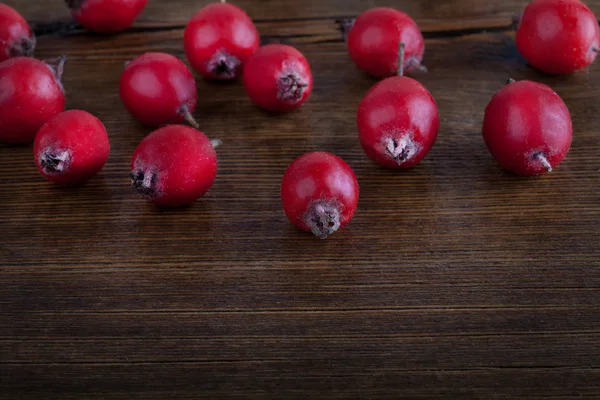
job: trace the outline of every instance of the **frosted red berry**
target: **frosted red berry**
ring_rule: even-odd
[[[486,109],[483,127],[483,137],[492,155],[502,167],[518,175],[527,176],[537,175],[552,171],[556,166],[562,162],[569,150],[572,139],[572,124],[569,112],[565,104],[556,92],[547,86],[539,83],[528,81],[510,82],[494,96]]]
[[[401,42],[405,43],[405,57],[403,69],[408,72],[418,69],[424,69],[421,65],[425,49],[423,36],[414,20],[403,12],[390,8],[373,8],[362,13],[356,20],[347,37],[347,44],[350,57],[360,69],[374,76],[383,78],[394,76],[399,69],[398,49]]]
[[[181,123],[187,120],[196,125],[191,116],[196,106],[197,100],[196,84],[192,73],[184,63],[174,56],[163,53],[145,53],[127,64],[121,76],[120,83],[120,96],[127,109],[136,119],[145,125],[152,126]]]
[[[398,63],[400,76],[390,77],[376,84],[366,95],[360,103],[357,115],[357,120],[360,142],[366,154],[374,161],[383,166],[393,168],[409,168],[421,162],[430,151],[436,140],[440,124],[438,109],[435,100],[428,90],[415,80],[407,77],[403,76],[404,42],[399,45]]]
[[[381,165],[391,168],[409,168],[419,163],[429,152],[436,140],[440,124],[437,106],[433,97],[421,84],[413,79],[403,76],[396,76],[382,81],[375,85],[362,100],[358,109],[358,129],[361,145],[367,155],[374,161]]]
[[[13,57],[28,56],[32,56],[34,52],[36,43],[34,35],[26,20],[14,9],[4,4],[0,4],[0,62]]]
[[[217,173],[217,156],[214,148],[221,142],[215,140],[211,141],[201,132],[193,128],[181,125],[168,125],[153,132],[141,141],[134,153],[131,163],[131,180],[134,191],[156,204],[163,206],[178,206],[192,203],[206,193],[213,184]]]
[[[101,171],[107,161],[110,151],[109,139],[105,128],[102,122],[88,112],[77,110],[70,110],[58,114],[48,121],[39,131],[34,141],[34,157],[38,170],[48,180],[61,185],[69,186],[83,183]]]
[[[122,31],[130,27],[138,16],[146,6],[148,0],[65,0],[69,8],[74,19],[85,28],[96,33],[114,33]]]
[[[311,231],[318,237],[324,239],[341,228],[349,222],[353,216],[357,207],[359,198],[359,186],[355,174],[349,165],[340,158],[332,154],[324,152],[311,152],[298,157],[287,169],[284,175],[281,186],[281,197],[284,210],[290,221],[302,230]]]
[[[196,13],[186,27],[184,34],[184,44],[186,56],[195,70],[206,78],[217,80],[233,80],[240,75],[248,58],[253,55],[260,45],[260,38],[257,30],[249,16],[241,9],[229,3],[214,3],[206,6]]]
[[[516,43],[519,51],[531,66],[550,74],[568,74],[581,69],[589,65],[595,60],[600,49],[600,32],[597,19],[593,13],[585,4],[578,0],[534,0],[526,8],[522,16],[517,30]]]
[[[64,65],[66,58],[62,57],[46,63],[32,58],[24,57],[18,57],[6,60],[0,64],[0,141],[13,144],[20,144],[29,143],[33,141],[38,130],[53,116],[64,110],[65,106],[65,96],[61,81]]]
[[[243,80],[246,91],[252,101],[258,106],[270,111],[280,112],[294,110],[303,104],[311,94],[313,86],[313,79],[311,70],[307,60],[301,52],[291,46],[278,44],[264,45],[248,61],[243,73]]]

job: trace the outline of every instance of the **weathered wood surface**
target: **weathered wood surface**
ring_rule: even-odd
[[[510,24],[526,2],[513,0],[463,1],[237,0],[255,20],[264,40],[293,44],[307,55],[316,78],[313,97],[297,112],[276,116],[258,110],[248,101],[241,84],[215,84],[198,79],[200,99],[196,115],[208,136],[221,138],[219,176],[210,193],[191,207],[162,211],[137,199],[128,186],[128,163],[136,144],[150,131],[133,121],[118,99],[118,81],[124,62],[145,51],[167,51],[183,58],[182,35],[185,22],[207,1],[151,1],[133,29],[116,36],[91,35],[73,25],[62,1],[8,0],[37,27],[40,59],[66,53],[69,59],[65,79],[69,107],[89,110],[105,123],[112,142],[111,158],[103,172],[84,186],[65,190],[43,181],[33,165],[30,147],[0,147],[0,398],[319,398],[336,397],[381,398],[450,396],[477,397],[525,396],[558,397],[600,397],[600,63],[570,77],[549,77],[530,69],[516,51]],[[438,101],[442,125],[437,144],[423,164],[405,173],[380,169],[364,156],[357,139],[355,113],[362,96],[376,81],[357,70],[349,59],[335,21],[379,5],[393,5],[411,13],[425,32],[429,73],[416,76]],[[486,103],[507,78],[539,80],[552,86],[564,99],[572,114],[576,136],[567,159],[553,174],[535,179],[520,179],[502,171],[489,156],[479,132]],[[297,155],[314,150],[332,151],[350,162],[362,184],[359,211],[348,227],[324,242],[298,231],[284,217],[279,202],[279,182],[286,167]],[[587,2],[600,14],[600,1]]]

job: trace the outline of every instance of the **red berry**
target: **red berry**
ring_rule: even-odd
[[[403,76],[404,44],[401,42],[399,56],[399,76],[388,78],[378,83],[366,94],[359,106],[357,118],[360,142],[366,154],[374,161],[384,166],[392,168],[409,168],[420,162],[428,154],[436,140],[440,124],[437,106],[433,97],[421,84],[413,79]]]
[[[549,172],[563,160],[568,152],[572,141],[572,123],[568,109],[560,97],[546,85],[529,81],[512,82],[501,89],[492,99],[486,110],[483,126],[483,137],[490,151],[499,164],[504,168],[516,174],[524,176],[531,176]]]
[[[533,67],[550,74],[568,74],[590,65],[595,59],[600,48],[600,32],[597,19],[589,8],[579,0],[534,0],[526,7],[516,34],[516,43],[520,53]]]
[[[114,33],[122,31],[130,27],[138,16],[146,6],[148,0],[65,0],[69,8],[74,19],[85,28],[91,31],[99,33]]]
[[[102,170],[108,158],[110,150],[110,143],[104,126],[97,118],[85,111],[69,110],[58,114],[48,121],[40,130],[36,136],[34,144],[34,158],[38,169],[46,179],[61,185],[75,185],[83,183]]]
[[[15,144],[20,144],[32,142],[41,126],[45,124],[50,118],[64,110],[65,106],[65,97],[61,81],[64,65],[66,58],[62,57],[52,62],[45,63],[36,59],[24,57],[19,57],[6,60],[0,64],[0,141]]]
[[[36,42],[33,33],[26,20],[14,9],[4,4],[0,4],[0,62],[12,57],[27,56],[32,56],[34,51]]]
[[[211,141],[201,132],[193,128],[181,125],[168,125],[153,132],[141,141],[134,153],[131,165],[132,170],[131,175],[133,189],[137,192],[156,204],[163,206],[178,206],[192,203],[206,193],[214,182],[217,172],[217,157],[214,148],[221,143],[217,140]]]
[[[171,55],[163,53],[145,53],[127,64],[120,79],[120,96],[127,109],[136,119],[148,126],[157,126],[184,122],[186,119],[195,125],[191,115],[196,106],[197,100],[196,83],[191,72],[183,62]]]
[[[185,28],[184,39],[185,53],[193,68],[204,77],[217,80],[233,80],[239,76],[248,58],[253,55],[260,45],[260,38],[257,30],[249,16],[241,9],[229,3],[215,3],[206,6],[196,13]]]
[[[348,35],[347,41],[349,54],[358,67],[368,73],[377,77],[391,77],[399,70],[398,49],[402,41],[405,45],[405,60],[403,68],[407,73],[417,69],[425,69],[421,65],[424,53],[424,39],[414,20],[406,14],[391,8],[373,8],[360,15],[356,20]]]
[[[290,111],[297,108],[305,102],[312,91],[313,81],[311,70],[306,58],[296,49],[290,46],[278,44],[264,45],[248,61],[243,73],[243,82],[250,99],[258,106],[270,111]]]
[[[296,159],[286,170],[281,186],[281,197],[284,210],[289,220],[301,229],[307,231],[311,231],[318,237],[324,239],[348,223],[353,216],[357,207],[359,196],[359,184],[351,167],[340,158],[332,154],[324,152],[311,152],[303,155]]]

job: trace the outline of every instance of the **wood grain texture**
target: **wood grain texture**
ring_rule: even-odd
[[[62,1],[8,0],[34,24],[39,38],[37,57],[46,59],[62,53],[69,58],[64,81],[69,107],[89,110],[106,124],[113,149],[104,172],[80,188],[60,189],[44,181],[34,168],[30,147],[0,147],[0,399],[271,398],[600,397],[600,63],[572,76],[550,77],[531,70],[517,53],[510,25],[527,1],[507,0],[468,1],[236,0],[255,19],[264,41],[295,44],[309,59],[315,78],[314,94],[299,111],[277,116],[257,110],[248,100],[240,83],[218,84],[198,79],[200,100],[196,114],[205,134],[220,138],[218,179],[210,192],[193,206],[172,210],[158,209],[138,199],[129,189],[128,166],[133,149],[150,130],[133,121],[118,99],[118,81],[124,62],[145,51],[167,51],[184,59],[181,36],[187,19],[207,1],[151,1],[134,27],[118,36],[91,35],[72,23]],[[421,166],[405,172],[383,170],[366,159],[357,140],[355,113],[362,96],[376,81],[357,70],[348,57],[335,19],[355,16],[366,8],[387,5],[403,9],[414,16],[426,35],[428,73],[415,76],[432,92],[440,108],[441,130],[435,147]],[[575,131],[573,146],[565,162],[553,174],[533,179],[518,178],[502,171],[488,154],[480,134],[485,105],[508,77],[546,82],[562,96],[572,113]],[[314,150],[330,151],[344,158],[355,169],[362,189],[359,210],[348,227],[323,242],[296,230],[282,214],[278,187],[285,168],[297,155]],[[600,14],[600,0],[587,1]]]

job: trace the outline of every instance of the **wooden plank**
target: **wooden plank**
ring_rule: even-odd
[[[515,274],[509,279],[505,270],[488,272],[483,276],[479,271],[467,272],[465,268],[424,271],[420,269],[399,272],[391,268],[384,272],[358,267],[335,272],[322,269],[262,269],[250,267],[243,271],[229,271],[221,268],[203,273],[179,272],[167,276],[147,269],[139,273],[112,271],[97,271],[84,267],[76,274],[59,272],[40,274],[34,272],[0,275],[3,284],[0,290],[0,310],[12,313],[48,312],[55,311],[96,312],[100,311],[129,312],[160,311],[165,312],[260,311],[352,311],[386,309],[391,310],[421,310],[446,308],[476,310],[485,308],[494,309],[546,308],[555,307],[599,307],[597,269],[586,274],[568,269],[553,271],[547,280],[539,282],[540,270],[529,274]],[[370,279],[359,278],[364,275],[371,275]]]
[[[367,310],[344,310],[309,312],[305,311],[211,311],[197,312],[179,311],[157,312],[53,312],[0,314],[0,338],[16,338],[57,337],[62,338],[91,337],[204,337],[225,336],[236,337],[277,335],[281,337],[302,335],[333,336],[348,334],[372,336],[383,335],[404,335],[463,334],[549,332],[596,332],[600,326],[600,317],[596,307],[586,307],[526,308],[517,309],[503,308],[461,309],[443,308],[408,310],[383,309]]]
[[[362,365],[354,369],[342,363],[322,363],[318,361],[266,361],[213,363],[108,364],[90,365],[78,364],[24,365],[11,367],[12,378],[4,387],[15,394],[30,393],[37,398],[48,398],[49,391],[59,392],[63,398],[88,398],[94,395],[102,398],[129,399],[133,394],[143,398],[215,398],[227,392],[231,397],[270,398],[300,398],[306,394],[307,389],[326,398],[362,398],[367,397],[394,398],[391,393],[404,398],[435,396],[488,397],[492,392],[494,397],[533,395],[540,397],[563,396],[595,398],[600,395],[600,369],[554,368],[503,368],[471,369],[452,371],[405,371],[392,366],[383,370],[376,366]],[[8,370],[0,365],[0,383],[6,380]]]
[[[420,371],[424,369],[453,370],[495,368],[557,368],[578,365],[600,365],[600,350],[596,345],[600,337],[600,333],[560,334],[545,334],[523,333],[514,335],[412,336],[314,336],[310,335],[294,336],[176,338],[165,337],[84,339],[44,339],[26,340],[20,339],[0,340],[0,358],[5,365],[57,364],[97,364],[190,363],[224,363],[236,361],[293,360],[300,362],[313,361],[325,364],[346,362],[346,366],[357,369],[364,365],[375,366],[379,369],[393,369]]]

